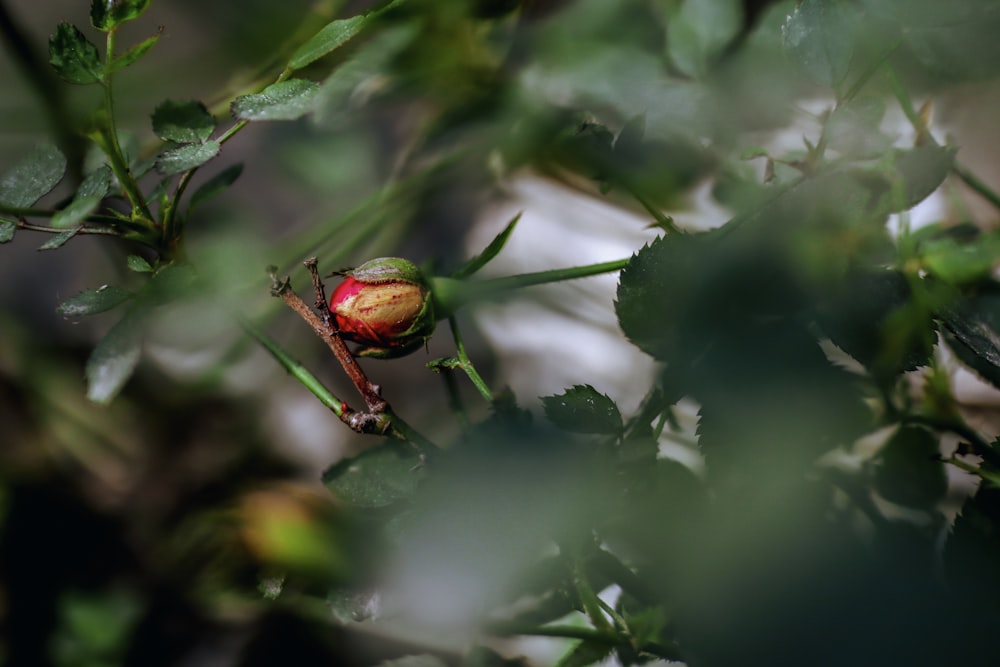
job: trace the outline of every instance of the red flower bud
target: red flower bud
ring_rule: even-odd
[[[406,355],[425,344],[435,327],[431,294],[425,278],[413,263],[399,258],[381,258],[372,260],[345,274],[345,280],[332,292],[330,307],[341,335],[346,339],[364,345],[356,354],[362,356],[386,358]]]

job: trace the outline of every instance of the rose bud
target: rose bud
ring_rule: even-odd
[[[431,294],[427,281],[416,265],[404,259],[396,258],[381,258],[371,260],[352,270],[345,272],[345,279],[333,292],[329,305],[342,338],[364,345],[355,353],[360,356],[383,358],[399,357],[411,353],[426,343],[436,327]]]

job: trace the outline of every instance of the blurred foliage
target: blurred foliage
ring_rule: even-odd
[[[943,220],[911,230],[910,209],[961,180],[998,209],[1000,197],[962,165],[962,150],[941,143],[913,98],[997,76],[1000,6],[989,0],[783,0],[409,0],[242,5],[93,0],[89,27],[54,21],[46,60],[11,20],[0,21],[5,44],[52,128],[0,176],[0,253],[32,246],[66,258],[89,236],[103,244],[113,280],[61,298],[58,314],[87,326],[90,350],[13,307],[1,310],[0,415],[6,442],[0,453],[0,654],[12,665],[332,664],[409,666],[526,664],[482,645],[523,634],[562,638],[560,666],[678,660],[694,667],[778,664],[995,664],[1000,592],[999,444],[968,423],[946,380],[951,358],[1000,388],[1000,289],[995,278],[999,242],[991,220]],[[540,400],[490,389],[473,367],[454,319],[456,355],[430,364],[445,379],[451,413],[422,435],[384,407],[390,437],[329,465],[320,484],[273,447],[261,422],[275,377],[255,375],[256,393],[233,394],[223,379],[255,352],[247,333],[348,424],[350,409],[309,372],[317,346],[288,334],[263,272],[268,263],[285,273],[313,254],[328,272],[393,251],[469,284],[514,231],[513,221],[477,259],[464,259],[462,235],[490,194],[528,169],[644,212],[663,233],[623,263],[614,308],[621,331],[658,369],[641,405],[630,411],[588,383]],[[210,35],[209,61],[243,65],[214,100],[162,99],[157,76],[121,85],[154,62],[164,40],[144,23],[158,5],[182,11]],[[681,230],[663,211],[688,207],[705,184],[732,219],[713,230]],[[158,346],[178,352],[174,360],[210,356],[187,380],[169,375],[147,353]],[[696,471],[659,453],[668,441],[695,446],[705,466]],[[798,149],[767,149],[767,133],[787,132],[804,118],[808,124]],[[457,370],[468,374],[490,405],[466,410]],[[92,88],[91,109],[64,105],[69,85]],[[130,127],[117,113],[121,106],[145,108],[150,122]],[[379,366],[388,397],[409,380]],[[888,128],[890,109],[911,124],[904,134]],[[826,98],[824,111],[808,116],[802,105]],[[697,427],[685,428],[683,411],[697,410]]]

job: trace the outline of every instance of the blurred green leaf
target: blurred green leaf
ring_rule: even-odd
[[[446,663],[439,658],[428,654],[421,654],[419,655],[413,655],[384,661],[379,663],[379,667],[448,667]]]
[[[947,490],[947,478],[943,463],[940,459],[938,436],[922,428],[904,426],[899,428],[878,454],[874,475],[875,488],[883,498],[898,504],[929,510],[942,500]]]
[[[288,64],[289,69],[300,69],[327,55],[346,43],[359,33],[368,21],[368,17],[363,14],[349,18],[336,20],[328,24],[298,49],[293,55]]]
[[[106,32],[125,22],[135,19],[145,11],[150,4],[152,0],[92,0],[90,14],[92,25],[97,29]]]
[[[489,244],[481,253],[471,259],[451,276],[453,279],[463,279],[476,273],[492,260],[503,248],[521,217],[520,211]]]
[[[993,271],[1000,261],[1000,234],[990,233],[970,242],[962,243],[950,237],[928,240],[920,245],[921,264],[933,275],[953,285],[960,286],[991,281]]]
[[[60,304],[57,308],[57,312],[66,317],[81,317],[108,311],[122,304],[133,296],[131,292],[120,287],[107,285],[98,288],[86,290]]]
[[[153,130],[160,139],[177,143],[199,143],[204,142],[210,137],[216,126],[216,121],[200,101],[178,102],[167,100],[160,104],[155,110],[152,116]]]
[[[157,43],[162,33],[162,27],[160,32],[150,37],[135,45],[114,59],[108,66],[106,71],[106,75],[110,75],[117,71],[129,66],[147,54]]]
[[[52,219],[51,226],[59,228],[65,228],[81,224],[88,216],[96,210],[101,201],[101,197],[91,196],[87,197],[74,199],[70,204],[56,213]]]
[[[13,240],[17,225],[16,221],[0,218],[0,243],[6,243]]]
[[[879,127],[885,112],[885,102],[880,98],[869,96],[861,96],[837,107],[830,116],[826,128],[829,147],[845,156],[868,158],[880,155],[892,145],[891,139],[880,131]]]
[[[858,23],[858,16],[854,8],[838,0],[803,0],[788,17],[783,28],[785,49],[810,78],[820,85],[835,88],[843,81],[847,74],[853,56]]]
[[[104,77],[103,67],[96,47],[76,27],[66,23],[60,23],[54,35],[50,38],[49,47],[50,63],[61,77],[70,83],[87,84],[103,81]]]
[[[54,188],[61,180],[66,170],[66,159],[54,145],[45,143],[36,146],[28,155],[0,177],[0,204],[15,208],[26,208],[31,206]]]
[[[43,245],[39,246],[38,250],[51,250],[60,248],[71,239],[80,231],[80,227],[74,227],[51,237]]]
[[[239,120],[258,121],[295,120],[311,112],[319,86],[314,82],[301,79],[292,79],[268,86],[260,93],[237,97],[231,105],[231,114]]]
[[[220,194],[233,184],[239,177],[242,173],[244,167],[242,163],[238,163],[227,167],[217,174],[206,181],[192,194],[189,205],[189,211]]]
[[[668,16],[667,34],[668,48],[673,61],[681,71],[690,76],[700,78],[706,74],[713,58],[735,37],[742,25],[742,6],[739,0],[682,0],[679,9]]]
[[[383,507],[412,497],[424,472],[419,458],[413,448],[405,444],[386,442],[336,464],[323,473],[323,482],[335,496],[350,505],[365,508]]]
[[[159,155],[156,161],[156,168],[161,174],[170,175],[181,173],[198,167],[215,157],[220,149],[220,144],[212,139],[203,143],[185,144],[165,151]]]
[[[141,353],[141,323],[145,308],[132,306],[98,343],[87,361],[85,372],[88,385],[87,398],[97,403],[108,405],[120,391],[133,373],[139,361]]]
[[[386,29],[376,35],[360,47],[350,60],[339,67],[321,84],[313,105],[315,122],[321,127],[332,127],[342,122],[351,105],[352,94],[365,82],[385,74],[391,62],[413,40],[417,33],[416,26],[411,23]]]
[[[150,273],[154,270],[147,260],[140,256],[136,255],[129,255],[126,260],[128,268],[133,271],[139,273]]]
[[[945,147],[931,143],[904,151],[895,151],[892,155],[892,162],[894,169],[894,175],[902,179],[903,189],[901,201],[896,201],[895,193],[890,191],[887,196],[892,211],[906,210],[915,206],[934,192],[946,179],[954,164],[957,148]]]
[[[623,429],[622,417],[615,402],[589,385],[576,385],[562,394],[542,398],[546,417],[561,428],[570,432],[620,435]]]

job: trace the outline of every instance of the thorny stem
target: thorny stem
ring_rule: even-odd
[[[282,299],[294,312],[300,316],[329,347],[365,401],[368,408],[367,412],[352,412],[346,422],[354,431],[383,435],[408,442],[418,449],[422,456],[437,450],[437,446],[396,415],[386,401],[381,398],[379,387],[369,380],[348,349],[334,326],[316,266],[316,258],[311,258],[303,262],[311,275],[317,298],[317,308],[321,314],[317,315],[291,288],[288,278],[278,279],[274,267],[269,267],[272,294]]]

